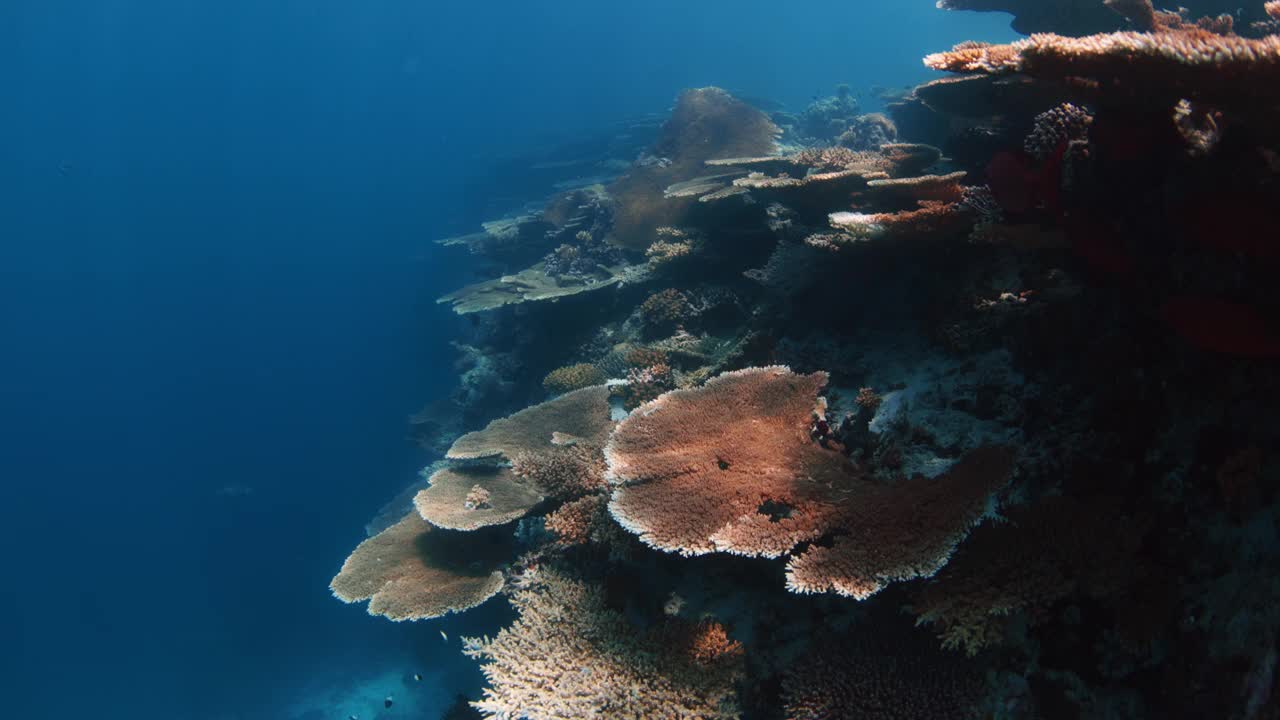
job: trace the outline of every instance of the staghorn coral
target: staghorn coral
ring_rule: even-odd
[[[990,509],[990,497],[1007,482],[1013,466],[1013,455],[1006,447],[986,447],[970,452],[942,475],[932,479],[919,476],[890,487],[861,484],[840,507],[839,532],[831,547],[813,547],[787,562],[787,586],[795,592],[808,593],[831,592],[864,600],[891,582],[932,575],[945,565],[957,546]]]
[[[599,385],[572,391],[553,399],[520,411],[508,417],[493,421],[482,430],[468,433],[455,441],[445,456],[450,459],[475,459],[502,456],[512,459],[521,453],[545,450],[551,447],[553,431],[576,437],[598,446],[603,445],[613,427],[608,402],[609,388]]]
[[[815,395],[826,384],[826,374],[797,375],[784,367],[767,367],[724,373],[699,388],[669,392],[637,409],[621,423],[604,450],[615,489],[609,508],[616,520],[650,546],[688,556],[724,551],[751,556],[777,557],[801,541],[822,535],[830,488],[846,487],[855,476],[843,456],[810,443],[808,435]]]
[[[587,363],[578,363],[555,369],[546,375],[542,383],[543,387],[549,392],[558,395],[585,388],[589,386],[603,384],[607,378],[603,372],[593,364]]]
[[[509,597],[520,617],[492,639],[465,639],[465,653],[480,660],[488,685],[481,700],[472,704],[490,718],[522,718],[526,720],[562,720],[568,718],[608,717],[629,720],[728,720],[739,717],[733,684],[743,675],[741,654],[730,651],[695,654],[706,642],[671,643],[673,629],[666,626],[641,634],[621,613],[606,606],[602,588],[551,567],[540,568],[527,586]]]
[[[606,468],[599,446],[576,441],[536,452],[523,452],[512,458],[512,472],[549,496],[558,498],[573,497],[603,489],[606,485],[604,478]]]
[[[445,467],[433,473],[429,480],[430,486],[416,493],[413,503],[421,517],[434,526],[452,530],[469,531],[493,525],[501,525],[521,518],[545,498],[538,487],[524,481],[506,467]],[[483,494],[483,502],[474,502]]]
[[[351,603],[369,600],[368,614],[383,616],[395,621],[437,618],[453,612],[460,612],[480,604],[500,591],[503,585],[503,577],[482,544],[469,538],[460,541],[457,535],[433,529],[415,513],[409,513],[402,520],[361,543],[346,560],[330,585],[333,594],[343,602]]]

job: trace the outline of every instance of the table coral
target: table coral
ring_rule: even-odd
[[[346,560],[330,586],[335,596],[347,603],[369,600],[368,612],[372,615],[381,615],[395,621],[427,619],[465,610],[478,605],[499,592],[503,586],[503,576],[491,558],[487,560],[481,544],[431,527],[415,513],[409,513],[399,522],[360,544]]]

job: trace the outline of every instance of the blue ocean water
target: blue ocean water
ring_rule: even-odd
[[[284,1],[12,0],[0,6],[0,69],[6,100],[0,119],[0,537],[8,551],[0,600],[5,715],[14,718],[323,718],[387,687],[421,694],[401,702],[434,719],[458,691],[479,682],[473,663],[457,654],[457,633],[485,631],[486,616],[397,626],[335,601],[325,587],[369,519],[428,459],[407,440],[406,416],[453,385],[455,317],[433,299],[458,286],[468,259],[430,244],[542,195],[492,171],[509,158],[579,138],[627,118],[666,111],[680,89],[712,84],[797,107],[838,84],[900,86],[927,78],[919,56],[967,38],[1012,38],[999,16],[938,13],[933,2],[817,2],[473,3]]]

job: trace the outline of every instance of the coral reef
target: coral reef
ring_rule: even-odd
[[[615,206],[611,240],[620,247],[644,250],[653,242],[658,227],[680,227],[689,213],[692,201],[686,197],[665,197],[662,191],[668,187],[703,175],[705,161],[720,158],[764,155],[773,152],[779,130],[764,114],[717,88],[700,88],[682,93],[650,156],[609,187]]]
[[[520,617],[490,640],[468,641],[489,682],[477,707],[485,717],[879,718],[1276,717],[1280,621],[1280,422],[1280,290],[1274,229],[1280,224],[1280,5],[1194,0],[1175,13],[1142,0],[943,0],[942,9],[1010,12],[1029,37],[1009,44],[966,43],[924,59],[928,67],[952,73],[908,90],[880,91],[889,117],[863,114],[847,89],[792,114],[709,87],[685,92],[647,150],[608,181],[559,193],[449,246],[469,250],[486,280],[449,297],[470,319],[459,342],[459,389],[415,415],[413,436],[443,458],[383,509],[333,585],[336,595],[397,619],[427,618],[472,605],[502,590]]]

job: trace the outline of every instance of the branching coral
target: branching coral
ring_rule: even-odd
[[[446,531],[434,530],[415,513],[409,513],[402,520],[361,543],[346,560],[330,586],[335,596],[347,603],[369,600],[368,612],[396,621],[427,619],[465,610],[478,605],[499,592],[503,585],[503,577],[485,551],[484,544],[468,536],[459,537]]]
[[[1063,103],[1036,116],[1033,131],[1025,140],[1024,148],[1027,153],[1041,162],[1057,151],[1062,144],[1087,139],[1088,129],[1093,119],[1086,109],[1070,103]]]
[[[591,445],[576,440],[572,443],[534,452],[522,452],[512,459],[512,472],[549,495],[558,498],[573,497],[603,489],[606,485],[604,478],[606,468],[598,445]]]
[[[662,394],[675,388],[675,376],[672,367],[663,361],[642,367],[633,367],[628,371],[626,384],[621,390],[626,410],[632,410],[655,399]]]
[[[527,588],[515,592],[510,598],[520,617],[492,639],[467,639],[465,653],[480,660],[488,683],[483,699],[473,704],[490,718],[520,718],[531,720],[602,717],[641,720],[728,720],[738,717],[734,684],[742,675],[742,654],[720,645],[719,652],[699,652],[708,648],[707,642],[673,643],[668,632],[642,633],[632,626],[623,614],[607,607],[602,589],[550,567],[540,569]]]
[[[699,251],[703,244],[703,239],[695,233],[677,228],[659,227],[656,231],[657,239],[646,249],[645,253],[650,267],[657,268],[688,259]],[[716,185],[714,189],[704,185],[704,190],[718,189],[722,185]]]

